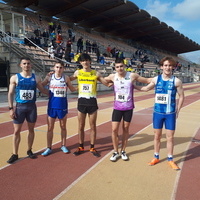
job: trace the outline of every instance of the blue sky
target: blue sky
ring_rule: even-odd
[[[143,0],[129,0],[131,1],[135,4],[141,9],[145,10],[152,16],[153,16],[157,17],[160,21],[164,22],[168,25],[173,27],[173,28],[197,43],[200,44],[200,1],[198,0]],[[200,51],[197,51],[188,53],[184,54],[180,54],[182,55],[193,62],[200,64]]]

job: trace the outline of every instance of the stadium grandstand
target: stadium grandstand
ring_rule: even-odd
[[[81,52],[86,52],[90,54],[93,60],[92,66],[98,70],[104,75],[113,72],[113,63],[116,57],[123,57],[127,62],[127,69],[139,73],[143,76],[148,77],[152,77],[160,73],[158,64],[160,59],[164,56],[173,56],[177,61],[177,66],[173,73],[184,82],[188,82],[199,81],[200,73],[200,69],[198,65],[179,56],[179,54],[200,50],[200,45],[190,39],[150,14],[144,10],[139,9],[137,5],[129,1],[123,0],[67,0],[69,1],[61,0],[57,1],[51,0],[28,0],[24,1],[18,0],[4,0],[4,3],[0,3],[0,52],[1,73],[0,76],[0,87],[7,87],[9,78],[13,74],[19,72],[18,61],[21,56],[26,56],[31,59],[35,73],[43,78],[51,69],[56,60],[63,60],[66,65],[66,73],[71,74],[78,68],[77,57]]]

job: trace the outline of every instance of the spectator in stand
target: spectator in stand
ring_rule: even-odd
[[[98,47],[97,47],[96,51],[97,63],[101,62],[100,61],[100,51]]]
[[[36,37],[41,37],[42,33],[41,35],[41,31],[39,27],[35,30],[34,29],[34,33]]]
[[[71,52],[72,42],[70,37],[67,41],[66,46],[66,51],[68,51],[70,53]]]
[[[109,44],[106,50],[108,57],[111,57],[111,48]]]
[[[40,47],[41,47],[41,42],[40,37],[37,37],[36,35],[35,40],[35,44]]]
[[[68,32],[68,36],[71,40],[72,36],[72,31],[69,27]]]
[[[74,31],[72,31],[72,42],[75,42],[75,37],[76,35]]]
[[[91,53],[91,44],[89,40],[86,40],[86,53]]]
[[[60,33],[56,35],[56,42],[58,45],[62,43],[63,39],[62,34]]]
[[[55,51],[53,46],[52,45],[48,47],[49,58],[54,58],[54,53]]]
[[[115,47],[111,49],[111,54],[113,58],[116,57],[116,48]]]
[[[94,41],[92,44],[92,52],[95,53],[96,53],[97,47],[97,43]]]
[[[46,29],[45,29],[42,35],[42,36],[44,40],[44,47],[48,47],[49,33]]]
[[[54,30],[50,33],[50,37],[52,42],[53,47],[56,48],[56,34]]]
[[[53,32],[53,22],[50,22],[49,25],[49,34]]]
[[[56,57],[60,59],[62,59],[63,58],[64,50],[62,46],[60,45],[58,45],[56,49],[54,54],[55,56]]]
[[[62,28],[60,24],[60,22],[57,27],[57,31],[58,35],[60,33],[62,33]]]
[[[77,42],[77,53],[82,53],[83,51],[83,37],[80,37]]]
[[[105,64],[105,59],[103,55],[102,53],[99,59],[99,63],[103,65]]]

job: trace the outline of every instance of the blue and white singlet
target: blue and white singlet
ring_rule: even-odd
[[[157,82],[155,88],[155,97],[154,112],[161,113],[174,113],[176,110],[176,94],[177,90],[175,86],[175,77],[173,76],[168,80],[167,81],[163,80],[162,75],[159,75],[157,78]]]
[[[54,76],[56,75],[54,73],[51,77],[49,85],[49,99],[48,108],[64,109],[68,109],[67,92],[67,84],[64,75],[58,79]]]

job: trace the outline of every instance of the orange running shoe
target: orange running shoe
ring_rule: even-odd
[[[95,148],[90,148],[90,152],[96,157],[100,157],[101,156],[97,151]]]
[[[173,162],[175,161],[168,161],[168,163],[172,169],[176,170],[180,170],[180,168]]]
[[[151,160],[152,161],[147,164],[150,166],[152,166],[158,163],[160,160],[156,158],[154,158]]]
[[[76,157],[77,156],[81,154],[84,153],[84,148],[80,147],[78,147],[78,149],[73,153]]]

